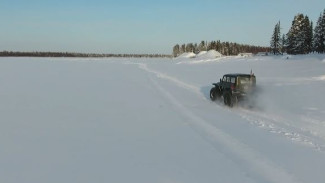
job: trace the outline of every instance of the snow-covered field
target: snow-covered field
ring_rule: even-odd
[[[325,183],[325,55],[309,55],[303,56],[254,57],[249,58],[233,57],[225,57],[214,59],[190,58],[174,59],[119,59],[115,58],[95,59],[61,58],[0,58],[0,183],[87,183],[91,182],[148,183],[213,183],[217,182],[228,183],[268,182],[273,183]],[[232,108],[225,107],[222,101],[214,102],[209,101],[209,91],[213,82],[217,82],[222,75],[228,73],[249,73],[252,69],[256,76],[259,92],[256,98],[256,104],[252,109],[242,105]]]

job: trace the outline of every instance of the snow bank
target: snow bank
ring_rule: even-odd
[[[198,57],[199,57],[207,53],[207,51],[202,51],[198,53],[197,56]]]
[[[208,50],[210,51],[201,51],[200,53],[196,54],[192,52],[187,52],[182,54],[175,59],[179,59],[194,58],[196,58],[195,60],[201,59],[199,60],[206,59],[213,59],[222,57],[222,54],[217,51],[213,50]]]
[[[191,53],[183,54],[176,58],[183,58],[176,64],[196,64],[203,63],[207,62],[216,61],[216,59],[220,59],[222,56],[222,54],[217,51],[213,50],[208,50],[210,51],[202,51],[195,56],[192,54]],[[194,57],[189,57],[189,55],[192,56]]]
[[[177,57],[178,59],[181,58],[193,58],[197,55],[195,53],[191,52],[187,52],[185,53],[184,53]]]
[[[199,53],[196,57],[196,58],[205,59],[212,59],[222,57],[222,54],[215,50],[211,50],[207,51],[203,51]]]

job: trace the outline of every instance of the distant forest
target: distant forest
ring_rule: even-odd
[[[237,55],[240,53],[253,53],[255,54],[259,52],[267,52],[271,49],[269,47],[253,46],[251,45],[241,44],[230,42],[222,42],[219,40],[217,41],[210,41],[212,42],[201,41],[201,43],[197,44],[198,43],[193,43],[181,44],[183,45],[176,44],[173,48],[173,57],[176,57],[186,52],[193,52],[197,54],[201,51],[215,50],[219,52],[223,55],[228,55],[226,56],[233,55]]]
[[[167,58],[171,57],[171,55],[161,54],[91,54],[79,53],[59,52],[17,52],[7,51],[3,51],[1,52],[0,53],[0,57],[93,57],[97,58],[104,57],[119,57],[124,58],[122,57],[142,58]]]

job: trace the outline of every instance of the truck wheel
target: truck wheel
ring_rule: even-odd
[[[230,107],[233,107],[233,100],[231,95],[229,94],[231,93],[225,93],[223,97],[224,97],[224,104]]]
[[[213,102],[214,101],[217,99],[217,90],[214,86],[210,91],[210,98]]]

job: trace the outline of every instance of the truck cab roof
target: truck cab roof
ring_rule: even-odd
[[[255,75],[251,74],[253,75],[249,74],[235,73],[231,73],[233,74],[226,74],[223,76],[232,77],[239,77],[237,76],[242,77],[250,77]]]

